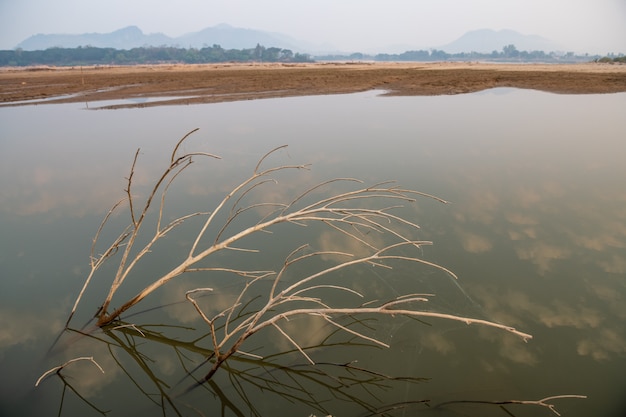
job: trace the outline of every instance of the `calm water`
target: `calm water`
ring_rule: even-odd
[[[458,96],[390,98],[377,93],[109,111],[85,110],[85,105],[43,105],[0,109],[0,290],[0,415],[96,415],[107,410],[111,416],[139,415],[171,415],[364,416],[369,415],[518,416],[554,416],[549,409],[536,406],[486,404],[466,401],[535,400],[561,394],[587,395],[588,399],[561,399],[552,401],[563,416],[621,416],[626,407],[626,126],[623,122],[626,94],[573,96],[507,89]],[[300,353],[272,356],[294,347],[274,330],[251,337],[244,348],[266,359],[234,358],[206,385],[181,395],[190,382],[187,371],[200,378],[209,369],[201,364],[211,346],[204,323],[184,298],[185,289],[211,285],[216,291],[200,299],[204,308],[215,313],[232,303],[242,281],[231,278],[196,275],[173,282],[140,303],[124,319],[141,327],[83,336],[68,331],[55,343],[89,268],[90,243],[105,213],[123,194],[134,151],[142,148],[134,178],[138,195],[143,195],[164,166],[176,141],[193,128],[200,128],[183,147],[183,151],[204,150],[224,159],[199,163],[181,177],[167,216],[214,208],[215,201],[250,173],[261,155],[278,145],[290,145],[271,159],[278,164],[312,163],[311,171],[280,176],[280,185],[259,193],[267,202],[293,195],[320,181],[336,177],[356,177],[369,184],[387,180],[450,200],[448,206],[423,198],[399,211],[421,226],[419,238],[435,242],[423,250],[424,259],[442,264],[459,275],[458,283],[439,271],[400,263],[392,271],[364,266],[339,277],[385,299],[403,293],[436,293],[424,309],[506,323],[534,336],[528,343],[501,331],[439,320],[423,323],[405,318],[368,319],[360,328],[390,345],[389,350],[362,346],[345,337],[327,338],[330,329],[318,320],[303,319],[287,322],[283,328],[303,346],[330,345],[308,351],[321,366],[310,368]],[[263,249],[261,255],[240,253],[216,259],[217,263],[235,262],[240,268],[279,269],[287,253],[305,241],[320,249],[334,248],[341,242],[323,230],[293,226],[245,243]],[[153,252],[115,302],[127,298],[169,266],[189,245],[189,234],[197,224],[192,221]],[[71,327],[81,329],[103,300],[114,266],[103,269],[84,297]],[[45,371],[74,357],[94,357],[105,373],[86,361],[75,363],[33,387]],[[120,213],[102,235],[101,252],[129,220]],[[380,374],[410,378],[380,381]],[[370,369],[378,374],[362,373],[355,367]]]

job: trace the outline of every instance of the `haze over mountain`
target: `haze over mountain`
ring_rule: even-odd
[[[42,50],[54,47],[74,48],[80,46],[107,47],[119,49],[128,49],[145,46],[175,46],[185,48],[201,48],[205,46],[219,45],[226,49],[237,49],[252,48],[259,44],[269,47],[271,46],[297,50],[310,49],[314,47],[305,42],[295,40],[286,35],[253,29],[236,28],[226,24],[220,24],[197,32],[193,32],[177,37],[170,37],[161,33],[145,34],[137,26],[131,26],[108,33],[60,34],[39,34],[29,37],[16,46],[25,50]]]
[[[512,30],[505,29],[505,30],[496,31],[489,29],[481,29],[468,32],[456,40],[438,48],[449,53],[472,52],[489,53],[495,50],[500,52],[505,45],[514,45],[518,50],[525,51],[539,51],[550,52],[563,50],[563,47],[547,39],[537,35],[524,35]]]
[[[314,54],[319,53],[339,52],[330,45],[316,45],[311,42],[301,41],[284,34],[252,29],[238,28],[225,24],[220,24],[197,32],[193,32],[177,37],[170,37],[161,33],[144,34],[137,26],[131,26],[108,33],[60,34],[37,34],[22,41],[17,47],[26,50],[42,50],[54,47],[74,48],[80,46],[107,47],[119,49],[129,49],[145,46],[175,46],[185,48],[200,48],[216,44],[226,49],[238,49],[253,48],[258,44],[268,47],[276,47]],[[481,29],[468,32],[453,42],[441,46],[426,45],[420,40],[408,40],[402,45],[391,45],[374,50],[354,51],[339,51],[343,52],[370,52],[397,53],[409,50],[430,49],[439,49],[448,53],[473,52],[489,53],[495,50],[500,51],[507,45],[515,45],[518,50],[534,51],[538,50],[548,52],[562,50],[562,47],[540,36],[534,35],[524,35],[512,30],[501,30]]]

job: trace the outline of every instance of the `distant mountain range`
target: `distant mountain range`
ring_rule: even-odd
[[[217,44],[226,49],[240,49],[253,48],[258,44],[268,47],[276,47],[293,50],[295,52],[306,52],[314,54],[320,51],[329,52],[333,47],[316,45],[306,42],[297,40],[283,34],[251,29],[238,28],[225,24],[221,24],[174,38],[161,33],[145,34],[137,26],[131,26],[108,33],[62,34],[37,34],[22,41],[17,47],[26,50],[43,50],[53,47],[75,48],[79,46],[108,47],[118,49],[129,49],[145,46],[175,46],[183,48],[200,48]],[[501,51],[504,46],[512,44],[519,50],[533,51],[538,50],[547,52],[560,50],[559,46],[544,38],[534,35],[524,35],[512,30],[499,30],[481,29],[468,32],[453,42],[435,48],[449,53],[468,52],[490,53],[494,50]],[[432,49],[428,47],[408,47],[404,50]],[[389,52],[397,47],[390,46],[388,51],[383,48],[377,52]]]
[[[60,34],[39,34],[29,37],[16,46],[24,50],[42,50],[54,47],[74,48],[80,46],[89,46],[105,48],[128,49],[145,46],[175,46],[183,48],[200,48],[216,44],[226,49],[238,49],[253,48],[258,44],[268,47],[277,47],[299,51],[312,47],[306,43],[295,40],[286,35],[264,31],[250,29],[236,28],[226,24],[221,24],[216,26],[206,28],[200,31],[173,38],[161,33],[145,34],[137,26],[131,26],[108,33]]]

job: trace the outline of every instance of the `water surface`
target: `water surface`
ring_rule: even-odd
[[[498,406],[457,401],[536,400],[558,394],[582,394],[589,398],[554,400],[562,416],[622,415],[626,368],[626,218],[624,94],[572,96],[510,89],[497,89],[469,95],[430,97],[378,97],[376,92],[341,96],[304,97],[203,105],[108,111],[85,110],[85,104],[43,105],[0,109],[0,222],[2,231],[0,313],[0,415],[97,415],[99,410],[112,410],[108,415],[156,414],[164,400],[168,415],[247,415],[253,412],[263,415],[375,415],[385,409],[389,415],[508,415]],[[174,283],[145,300],[128,320],[154,332],[151,338],[130,332],[118,333],[119,341],[100,335],[98,340],[67,333],[49,353],[89,269],[90,241],[110,206],[122,197],[134,151],[142,148],[135,178],[138,195],[145,194],[179,138],[199,126],[182,151],[204,150],[224,158],[192,167],[172,193],[171,215],[205,209],[251,172],[259,157],[277,145],[290,145],[271,159],[279,164],[312,163],[312,170],[280,177],[281,185],[262,197],[271,200],[333,177],[355,177],[371,183],[387,180],[449,200],[447,205],[423,198],[399,211],[422,226],[418,237],[435,242],[423,250],[424,259],[442,264],[458,274],[459,282],[431,269],[398,264],[393,271],[369,267],[356,270],[362,285],[389,297],[404,292],[437,293],[425,309],[474,317],[511,325],[534,336],[528,343],[501,331],[439,320],[422,323],[402,317],[374,322],[370,333],[392,346],[388,349],[348,347],[315,350],[317,362],[355,363],[383,374],[428,379],[387,382],[388,390],[359,383],[339,396],[307,376],[302,355],[284,357],[294,374],[279,372],[242,359],[217,374],[212,384],[181,397],[169,396],[186,371],[199,364],[211,343],[203,338],[191,347],[174,343],[202,333],[205,325],[184,298],[184,289],[197,284],[221,284],[220,290],[203,298],[208,309],[222,304],[234,294],[238,284],[200,277]],[[321,230],[290,228],[249,242],[263,248],[263,256],[233,259],[251,267],[278,269],[289,250],[306,241],[322,249],[338,244]],[[176,260],[190,242],[182,231],[140,268],[137,279],[122,292],[127,297]],[[102,301],[112,268],[108,268],[87,292],[74,321],[76,329],[88,320]],[[300,320],[287,326],[292,337],[315,346],[328,332],[316,321]],[[85,362],[64,370],[67,381],[53,376],[34,389],[35,380],[46,370],[78,356],[93,356],[106,373]],[[293,347],[269,331],[250,342],[249,348],[267,357]],[[553,415],[544,407],[507,405],[507,412],[517,415]],[[111,239],[128,218],[115,216],[102,239]],[[326,373],[346,377],[344,369],[326,365]],[[296,401],[284,393],[295,386],[301,387]],[[309,394],[324,411],[305,401]],[[282,383],[270,385],[267,375]]]

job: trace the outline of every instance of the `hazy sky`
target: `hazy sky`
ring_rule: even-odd
[[[436,47],[449,43],[468,31],[482,28],[515,30],[524,34],[537,34],[558,43],[568,50],[593,53],[626,52],[626,0],[161,0],[0,0],[0,49],[12,49],[25,38],[38,33],[63,33],[108,32],[132,25],[138,26],[146,33],[161,32],[170,36],[177,36],[221,23],[227,23],[234,26],[284,33],[298,39],[320,44],[325,43],[346,51],[368,51],[382,46],[397,44],[421,47]]]

